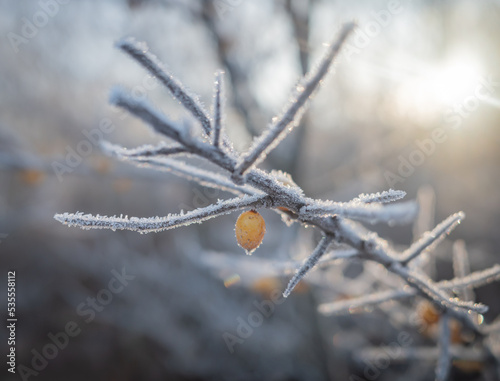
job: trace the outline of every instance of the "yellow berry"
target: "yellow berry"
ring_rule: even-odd
[[[265,222],[262,216],[258,212],[251,210],[242,213],[238,218],[235,227],[235,231],[238,244],[250,254],[257,248],[258,248],[262,241],[266,231]]]

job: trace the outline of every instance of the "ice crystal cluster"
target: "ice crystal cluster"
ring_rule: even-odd
[[[235,197],[184,213],[148,218],[91,215],[79,212],[56,214],[54,218],[64,224],[89,229],[131,230],[141,233],[158,232],[204,221],[222,215],[243,210],[266,208],[281,214],[286,223],[298,223],[315,227],[323,233],[313,252],[298,267],[283,293],[287,298],[298,283],[318,262],[322,265],[338,259],[349,260],[354,258],[378,263],[407,284],[402,288],[376,293],[353,299],[319,305],[319,312],[329,315],[354,308],[378,304],[389,300],[420,296],[428,300],[443,315],[442,333],[439,344],[440,350],[437,372],[437,379],[446,379],[452,358],[446,319],[452,318],[481,338],[499,329],[483,326],[478,318],[488,307],[469,298],[459,299],[455,295],[468,295],[462,292],[500,278],[500,266],[469,274],[462,272],[454,280],[434,282],[421,268],[417,259],[430,250],[464,219],[462,211],[450,216],[400,253],[386,241],[360,224],[386,223],[390,225],[409,222],[414,219],[418,211],[417,202],[396,202],[405,196],[405,192],[391,189],[373,194],[362,194],[348,202],[338,202],[308,198],[286,173],[278,171],[265,171],[256,167],[297,125],[310,100],[331,68],[343,44],[355,28],[353,22],[343,25],[338,35],[328,46],[321,60],[297,85],[284,109],[254,141],[245,153],[236,152],[224,130],[223,115],[223,72],[216,73],[214,91],[213,115],[209,115],[197,97],[189,93],[182,85],[149,50],[147,46],[132,39],[124,39],[116,45],[159,80],[194,118],[199,131],[170,119],[152,106],[147,100],[137,100],[122,89],[112,90],[110,102],[145,122],[159,134],[167,138],[169,143],[161,142],[156,146],[146,145],[131,149],[104,142],[101,147],[107,154],[134,165],[167,171],[197,182],[202,185],[230,191]],[[217,172],[199,168],[179,159],[189,155],[207,160],[221,169]],[[349,246],[350,250],[331,250],[334,243]]]

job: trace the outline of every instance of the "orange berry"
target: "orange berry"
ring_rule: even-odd
[[[250,254],[257,248],[260,246],[266,231],[265,222],[262,216],[254,210],[250,210],[242,213],[238,218],[235,227],[235,231],[238,244]]]

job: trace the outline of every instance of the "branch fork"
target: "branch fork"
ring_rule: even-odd
[[[402,253],[396,252],[389,243],[355,221],[367,223],[407,223],[413,220],[418,210],[415,202],[392,203],[405,197],[405,192],[391,189],[383,192],[361,195],[346,203],[312,199],[304,196],[304,192],[285,175],[275,171],[267,172],[256,167],[297,125],[310,100],[331,68],[342,46],[355,28],[354,22],[343,25],[337,37],[332,41],[318,65],[305,76],[294,91],[282,114],[257,137],[245,153],[237,153],[225,133],[223,119],[224,112],[223,73],[219,71],[215,77],[213,115],[209,115],[197,97],[189,93],[177,79],[169,73],[159,59],[150,52],[146,45],[127,38],[116,46],[135,60],[160,81],[192,116],[201,128],[202,138],[194,136],[189,128],[173,121],[157,110],[148,101],[135,99],[122,89],[112,90],[110,103],[122,108],[143,121],[171,142],[128,149],[106,142],[101,143],[103,150],[110,155],[134,165],[145,166],[185,177],[202,185],[230,191],[236,197],[185,213],[148,218],[89,215],[80,212],[56,214],[54,218],[65,225],[91,229],[132,230],[141,233],[158,232],[205,221],[215,217],[241,210],[267,208],[286,214],[294,221],[322,230],[323,236],[312,253],[297,270],[283,294],[287,298],[298,283],[327,254],[333,242],[345,243],[357,251],[356,257],[377,262],[405,281],[410,288],[380,295],[373,295],[365,303],[371,303],[392,298],[399,298],[418,294],[430,300],[450,316],[458,319],[473,329],[479,330],[471,318],[470,312],[483,313],[487,307],[467,301],[462,301],[449,297],[450,284],[433,282],[411,266],[413,260],[444,238],[465,216],[461,212],[451,216]],[[194,155],[219,166],[221,173],[201,169],[180,160],[183,155]],[[483,274],[476,274],[470,283],[484,281]],[[496,268],[488,279],[497,278],[499,272]],[[467,278],[451,283],[458,288]],[[321,307],[327,311],[335,311],[337,307]]]

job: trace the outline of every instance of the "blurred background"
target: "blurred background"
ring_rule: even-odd
[[[81,211],[94,214],[146,217],[191,210],[231,196],[223,191],[205,188],[169,174],[133,167],[104,156],[96,142],[101,138],[130,147],[157,142],[159,137],[141,122],[108,105],[109,90],[117,84],[129,89],[135,97],[146,97],[173,119],[188,118],[187,113],[153,77],[113,47],[116,41],[129,35],[145,41],[166,65],[210,110],[215,70],[225,71],[226,106],[225,129],[238,150],[244,150],[282,108],[298,79],[312,67],[342,23],[354,19],[360,27],[345,47],[332,74],[325,80],[298,128],[267,158],[262,168],[287,171],[308,196],[346,202],[360,194],[399,188],[420,201],[421,212],[414,226],[371,227],[401,248],[447,216],[462,209],[468,217],[437,250],[428,272],[437,280],[453,278],[452,250],[466,243],[472,270],[481,270],[499,262],[500,184],[500,49],[500,3],[496,1],[462,1],[204,0],[68,0],[0,1],[0,266],[3,275],[15,269],[17,292],[17,366],[33,369],[32,380],[296,380],[396,379],[433,380],[435,359],[381,353],[389,361],[374,366],[366,352],[399,343],[401,331],[407,333],[412,347],[435,346],[436,337],[418,322],[419,300],[408,300],[342,316],[326,317],[317,312],[318,304],[401,286],[400,282],[372,263],[340,262],[312,273],[285,303],[271,301],[275,290],[282,292],[294,268],[282,264],[300,261],[312,251],[320,233],[298,226],[287,227],[275,212],[262,211],[268,230],[261,247],[249,258],[234,240],[235,214],[163,233],[142,235],[133,232],[87,231],[63,226],[52,218],[55,213]],[[476,380],[495,379],[483,361],[453,364],[452,379]],[[477,289],[476,299],[491,306],[484,322],[492,322],[500,312],[498,283]],[[49,334],[64,332],[68,322],[75,322],[81,331],[52,357]],[[118,274],[122,274],[120,292],[110,291]],[[6,312],[6,291],[1,293],[2,317]],[[8,333],[0,331],[3,355]],[[259,310],[264,304],[270,308],[269,317]],[[45,350],[50,359],[35,360]]]

